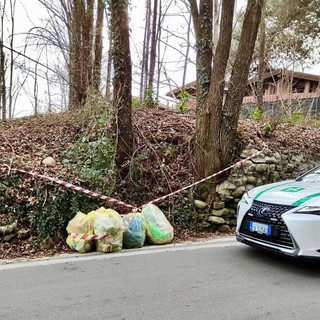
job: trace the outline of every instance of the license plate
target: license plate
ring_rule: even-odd
[[[271,234],[271,225],[269,225],[252,221],[250,221],[250,226],[249,224],[250,231],[259,233],[260,234],[264,234],[268,236],[272,235]]]

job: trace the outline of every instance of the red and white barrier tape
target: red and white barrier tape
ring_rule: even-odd
[[[126,207],[132,209],[134,212],[141,208],[147,204],[152,203],[150,204],[158,203],[170,197],[190,188],[200,184],[201,183],[219,175],[222,173],[227,171],[235,167],[240,166],[246,161],[252,159],[256,157],[264,151],[262,150],[220,171],[213,174],[194,183],[183,188],[177,190],[166,195],[153,200],[143,205],[138,208],[135,206],[131,205],[119,200],[103,195],[63,181],[59,179],[48,176],[35,173],[20,169],[10,169],[10,167],[6,165],[3,166],[7,167],[11,171],[15,171],[33,176],[34,178],[38,178],[50,181],[63,186],[63,187],[71,189],[85,194],[89,196],[110,202],[120,206]]]
[[[73,233],[69,233],[69,236],[74,239],[77,240],[83,240],[88,241],[93,240],[97,240],[110,238],[110,236],[108,235],[103,235],[87,234]],[[124,232],[129,229],[129,226],[134,217],[134,214],[132,213],[128,213],[130,214],[127,214],[128,217],[125,222],[124,220],[123,229],[122,227],[123,231]]]
[[[47,180],[60,185],[66,188],[68,188],[85,194],[91,197],[97,198],[104,201],[116,204],[117,205],[129,208],[136,210],[136,207],[119,200],[103,195],[99,193],[95,192],[89,190],[72,184],[59,179],[44,175],[32,172],[29,172],[25,170],[19,169],[12,169],[8,168],[12,171],[14,171],[30,175],[36,178]]]
[[[106,239],[109,238],[109,235],[102,235],[88,234],[70,233],[69,234],[71,237],[72,238],[76,240],[83,240],[87,241],[94,240]]]
[[[73,190],[78,191],[87,195],[93,197],[122,206],[133,209],[133,211],[137,211],[138,208],[119,200],[109,197],[103,195],[66,182],[62,180],[48,176],[35,173],[20,169],[11,169],[8,165],[3,165],[11,171],[14,171],[30,175],[36,178],[47,180],[53,182],[62,186]],[[148,202],[152,204],[160,202],[170,197],[199,184],[235,167],[240,166],[246,161],[251,159],[257,156],[263,152],[262,150],[220,171],[198,181],[192,184],[171,193]],[[68,233],[72,238],[78,240],[83,240],[88,241],[93,240],[106,239],[110,237],[108,235],[82,234],[76,233]],[[128,229],[130,223],[133,218],[132,214],[124,224],[123,230]],[[139,208],[140,210],[144,205]]]
[[[213,174],[194,183],[185,187],[175,191],[171,193],[153,200],[147,203],[155,204],[153,203],[158,203],[176,194],[195,186],[198,185],[203,182],[219,175],[224,172],[229,170],[235,167],[240,166],[246,161],[256,157],[264,151],[262,150],[258,152],[240,161],[239,161],[232,165],[218,172]],[[142,208],[143,206],[139,207]]]

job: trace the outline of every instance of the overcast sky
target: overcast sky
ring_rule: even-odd
[[[37,0],[17,0],[15,15],[15,37],[14,41],[16,50],[36,59],[39,53],[41,48],[34,45],[25,48],[25,42],[26,35],[30,29],[36,26],[43,26],[46,18],[46,11]],[[144,31],[144,1],[132,1],[130,12],[131,46],[131,52],[133,64],[133,95],[139,95],[139,87],[138,83],[140,79],[138,67],[140,61]],[[166,71],[161,73],[161,80],[163,83],[161,86],[160,95],[165,98],[165,93],[169,91],[168,77],[174,90],[176,85],[180,86],[182,82],[181,64],[177,63],[180,57],[176,51],[168,47],[164,53],[163,61],[165,61]],[[33,105],[34,80],[31,77],[24,85],[16,102],[16,115],[21,116],[32,113]],[[183,32],[183,27],[185,24],[185,20],[176,14],[181,14],[181,10],[178,6],[172,6],[168,13],[163,26],[175,33]],[[46,104],[46,91],[47,93],[46,83],[39,78],[38,85],[40,95],[39,104],[44,107]],[[194,63],[189,63],[188,67],[187,82],[195,79],[194,53],[191,49],[191,58]],[[168,39],[169,45],[179,48],[183,41],[178,38],[174,39],[172,36],[168,35]],[[49,55],[49,60],[48,64],[52,67],[56,59],[53,55]],[[47,63],[43,53],[40,62]],[[43,74],[44,68],[39,65],[38,71]],[[7,28],[10,29],[10,19],[8,15]],[[17,62],[25,60],[21,57],[18,57]],[[161,35],[166,36],[166,31],[163,31]],[[19,75],[19,70],[16,70],[15,75]],[[34,63],[30,62],[30,66],[34,67]],[[19,81],[24,81],[21,75]],[[180,3],[180,8],[185,8]]]

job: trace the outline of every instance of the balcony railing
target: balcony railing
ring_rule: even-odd
[[[297,93],[285,94],[281,94],[275,95],[277,94],[263,96],[263,101],[267,103],[272,103],[280,101],[300,100],[307,99],[316,99],[320,98],[320,91],[316,91],[318,92],[306,93]],[[243,104],[255,104],[257,101],[257,97],[255,96],[245,96],[243,100]]]
[[[279,94],[267,95],[263,96],[263,101],[266,103],[274,103],[284,101],[288,102],[289,101],[296,101],[308,99],[320,99],[320,90],[315,92],[309,93],[299,93],[283,94]],[[256,104],[257,102],[257,97],[255,96],[245,96],[243,99],[243,104]],[[189,108],[195,108],[196,104],[196,98],[194,97],[189,100],[188,105]]]

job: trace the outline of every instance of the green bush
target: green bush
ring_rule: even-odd
[[[73,164],[74,172],[82,179],[90,182],[91,186],[102,191],[110,193],[113,191],[115,180],[115,174],[116,172],[114,160],[115,138],[106,136],[92,142],[88,137],[83,137],[80,139],[66,152],[67,162]]]
[[[39,242],[48,239],[53,239],[60,236],[65,237],[67,236],[66,227],[68,223],[75,215],[79,211],[87,213],[99,207],[99,202],[95,199],[87,197],[69,189],[65,189],[49,184],[44,187],[37,189],[37,196],[38,202],[34,209],[31,219],[32,230],[36,235]],[[101,202],[100,205],[104,205]]]
[[[289,124],[295,124],[299,123],[304,120],[304,114],[303,116],[302,112],[297,111],[295,112],[294,112],[286,119]]]
[[[145,94],[145,103],[148,108],[154,108],[158,107],[159,103],[158,98],[157,100],[154,96],[154,93],[152,87],[148,87]]]
[[[263,110],[257,107],[255,108],[250,111],[250,116],[249,114],[250,119],[257,120],[262,120],[263,116]]]
[[[170,211],[170,217],[167,213],[166,216],[168,217],[169,221],[175,224],[184,228],[192,228],[196,226],[197,218],[197,213],[195,208],[188,198],[176,197],[174,202],[171,206]],[[167,212],[165,208],[161,209],[165,212]]]
[[[270,122],[266,122],[268,123],[265,123],[262,129],[263,135],[267,136],[271,134],[274,129],[274,125]]]
[[[191,94],[188,92],[184,90],[183,89],[179,97],[180,99],[180,101],[178,105],[177,106],[179,111],[184,112],[188,111],[188,103],[191,97]]]
[[[92,189],[102,192],[111,193],[114,189],[116,173],[116,169],[114,159],[115,155],[116,135],[111,131],[114,117],[111,107],[100,97],[93,96],[87,104],[93,104],[97,107],[93,109],[89,105],[84,107],[87,114],[86,130],[70,148],[66,150],[64,163],[66,166],[70,165],[74,173],[82,180],[89,183]]]
[[[140,106],[141,102],[139,98],[137,97],[133,97],[132,100],[132,107],[134,108],[138,108]]]

